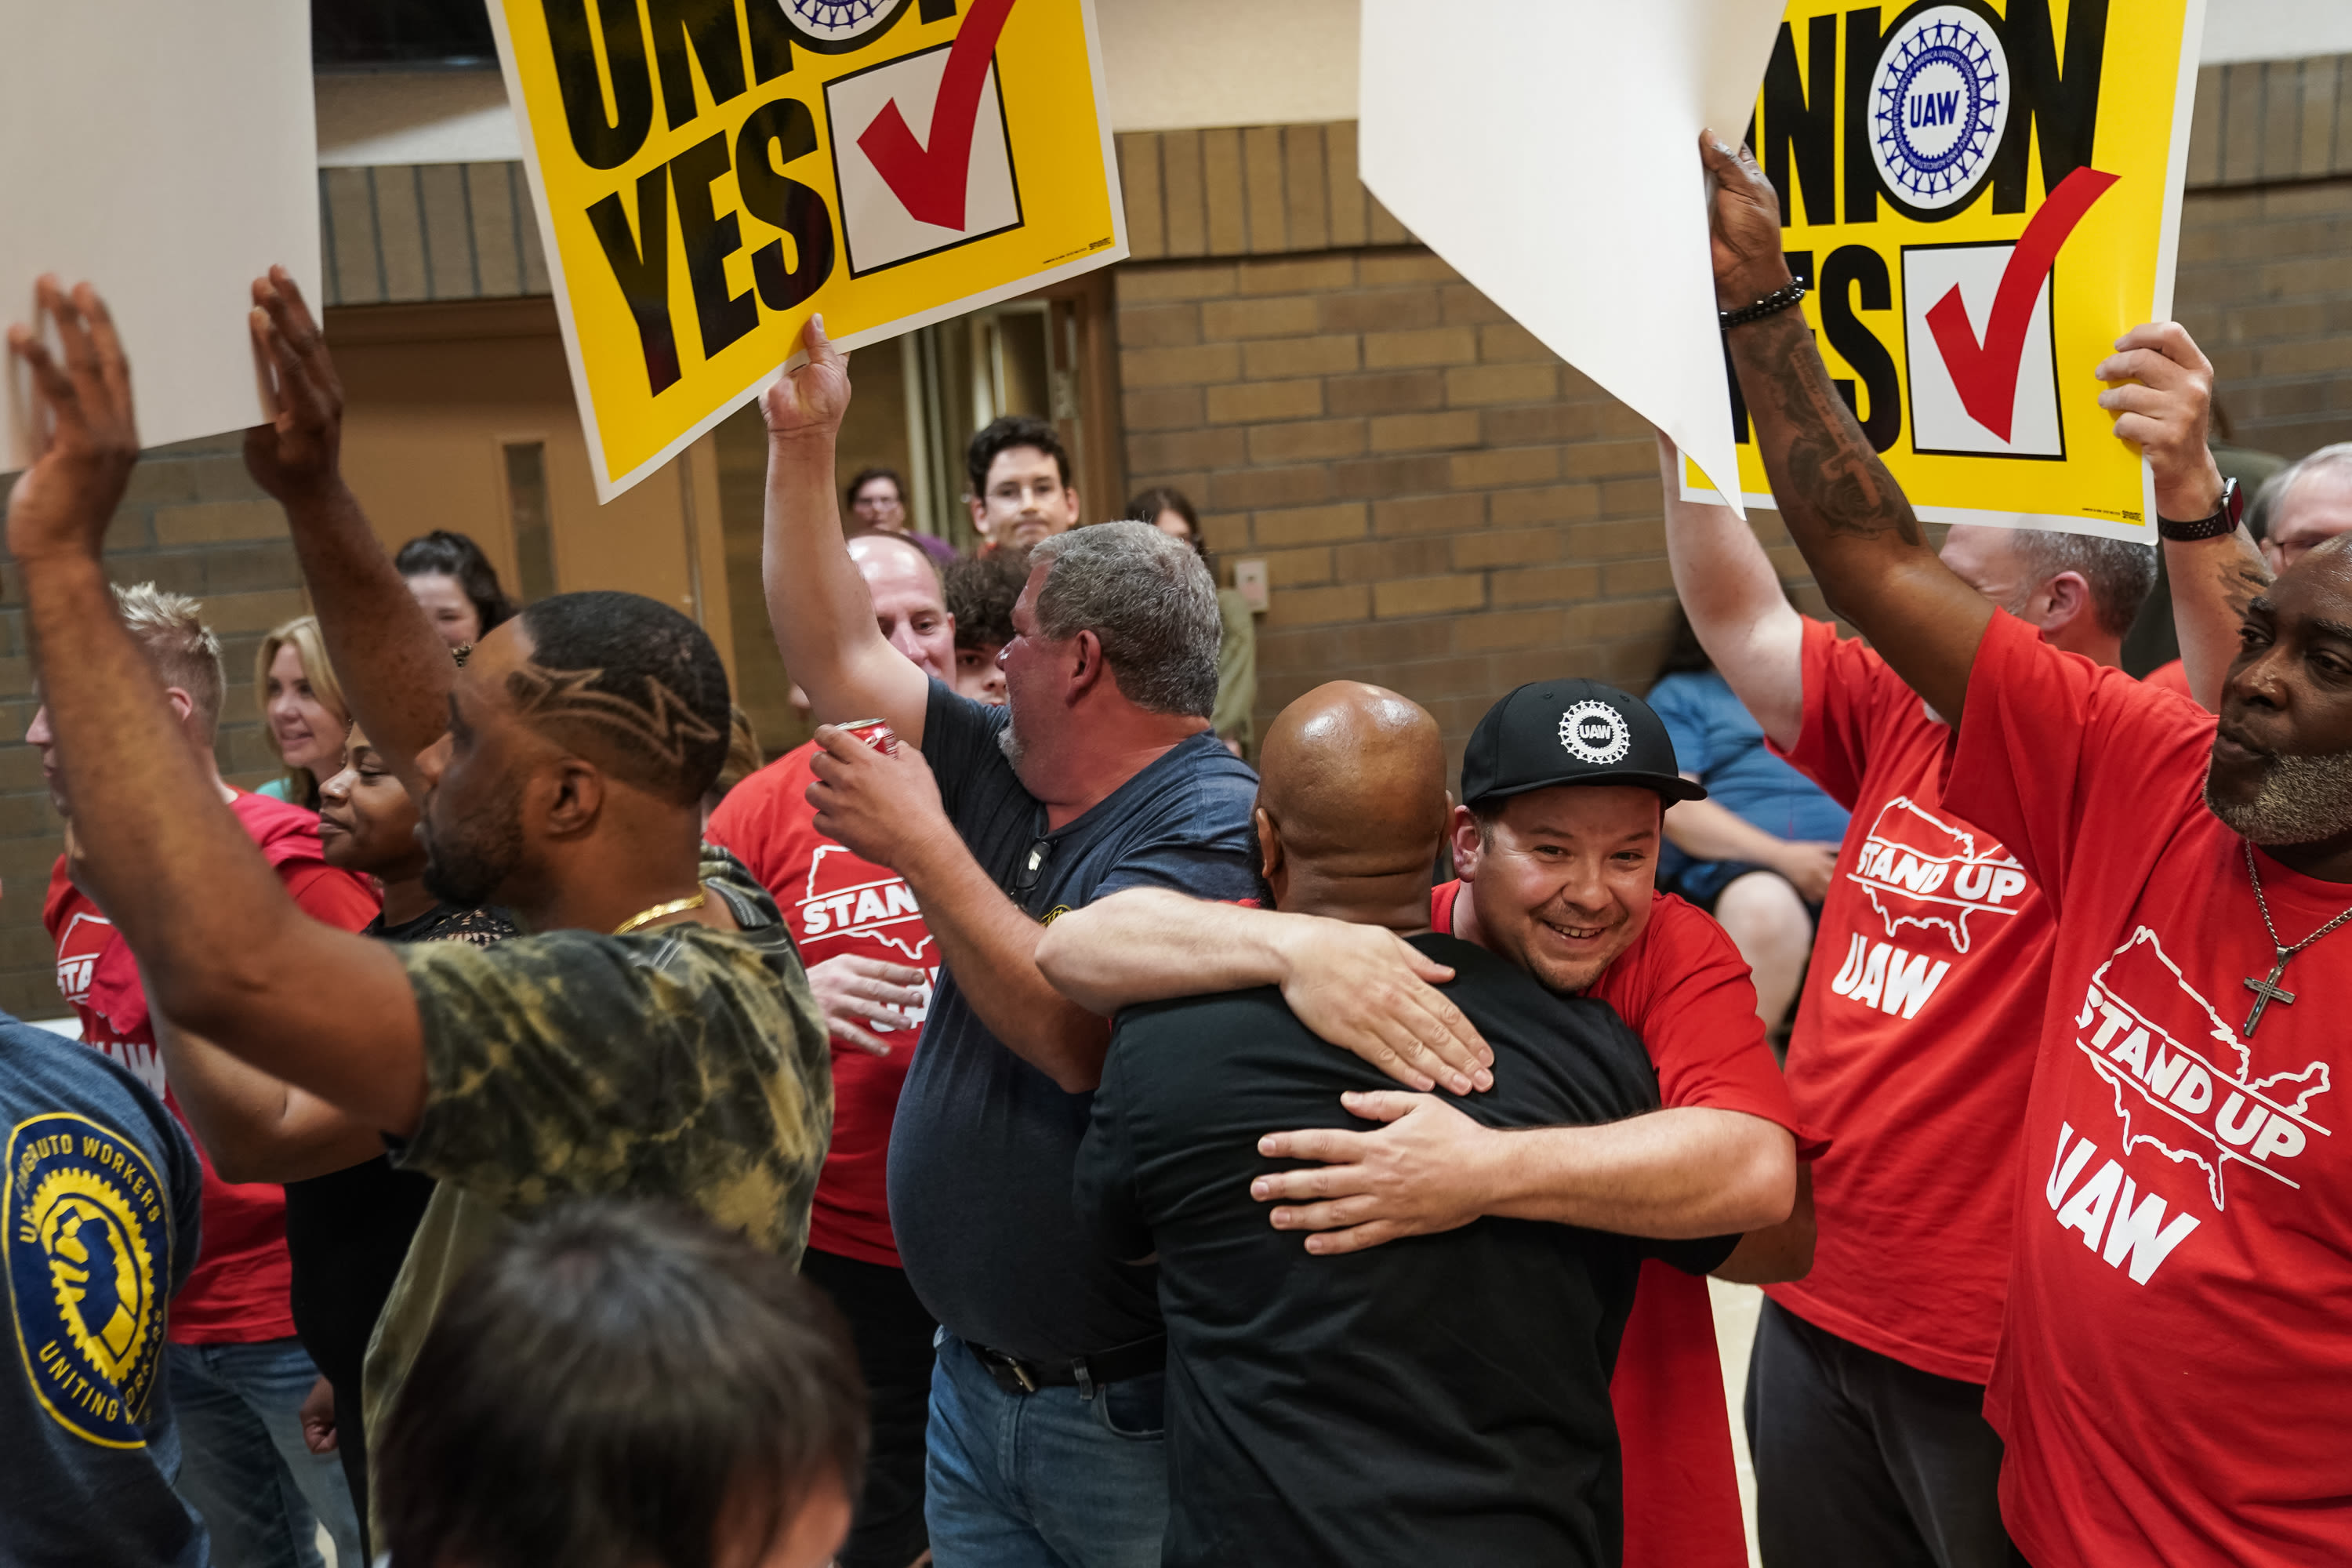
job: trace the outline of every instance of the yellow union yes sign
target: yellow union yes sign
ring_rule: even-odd
[[[1909,6],[1866,7],[1791,0],[1767,72],[1750,142],[1780,195],[1790,265],[1813,287],[1802,308],[1866,434],[1922,517],[2154,540],[2151,492],[2137,449],[2115,438],[2092,372],[2125,330],[2168,314],[2191,98],[2200,0],[1932,0]],[[1769,506],[1769,483],[1735,384],[1733,411],[1743,488],[1751,504]],[[1686,467],[1685,490],[1706,483]]]
[[[845,348],[882,339],[1123,258],[1128,251],[1090,0],[492,0],[490,9],[510,97],[516,107],[600,500],[629,488],[758,391],[792,354],[812,311]]]

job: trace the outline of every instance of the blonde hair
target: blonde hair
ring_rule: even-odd
[[[270,668],[281,649],[292,647],[314,695],[346,725],[350,722],[350,709],[326,652],[317,617],[306,615],[281,624],[268,634],[257,649],[254,689],[256,702],[263,720],[263,733],[270,749],[283,764],[286,761],[268,719],[268,683]],[[318,781],[310,769],[289,766],[284,774],[294,788],[290,797],[299,802],[314,799]]]
[[[221,647],[217,637],[203,622],[200,604],[188,596],[163,590],[151,581],[128,587],[114,585],[113,592],[117,611],[165,686],[184,691],[207,739],[217,731],[225,683]]]

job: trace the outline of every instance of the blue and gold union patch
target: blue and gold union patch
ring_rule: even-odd
[[[53,1112],[17,1124],[9,1136],[0,1201],[0,1235],[16,1334],[28,1380],[40,1403],[59,1425],[89,1442],[117,1448],[143,1447],[141,1426],[161,1363],[167,1313],[155,1258],[168,1256],[168,1219],[163,1185],[142,1150],[114,1131],[80,1116]]]

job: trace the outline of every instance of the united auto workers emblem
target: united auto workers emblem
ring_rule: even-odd
[[[142,1150],[112,1130],[80,1116],[54,1112],[21,1122],[9,1136],[0,1212],[12,1320],[26,1377],[38,1401],[58,1425],[89,1442],[110,1447],[142,1447],[142,1426],[162,1361],[168,1280],[158,1279],[157,1257],[168,1257],[169,1218],[162,1183]]]

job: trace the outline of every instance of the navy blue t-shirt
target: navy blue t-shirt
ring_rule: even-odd
[[[1160,1332],[1155,1270],[1115,1262],[1101,1252],[1074,1214],[1071,1178],[1094,1097],[1066,1092],[998,1041],[963,997],[951,968],[943,972],[898,1104],[888,1155],[888,1203],[899,1253],[910,1283],[932,1316],[960,1338],[1028,1359],[1066,1362]],[[1256,777],[1206,731],[1172,748],[1077,819],[1049,834],[1044,806],[1022,786],[997,742],[1008,710],[971,702],[932,682],[921,749],[938,779],[946,810],[975,858],[1009,897],[1041,921],[1132,886],[1157,886],[1214,900],[1252,897],[1257,889],[1250,833]]]
[[[166,1473],[177,1468],[178,1444],[163,1381],[169,1301],[194,1266],[199,1247],[201,1170],[194,1147],[170,1113],[133,1074],[87,1046],[0,1016],[0,1233],[10,1322],[0,1352],[0,1563],[106,1563],[135,1568],[204,1568],[209,1548],[204,1526],[173,1492]]]

